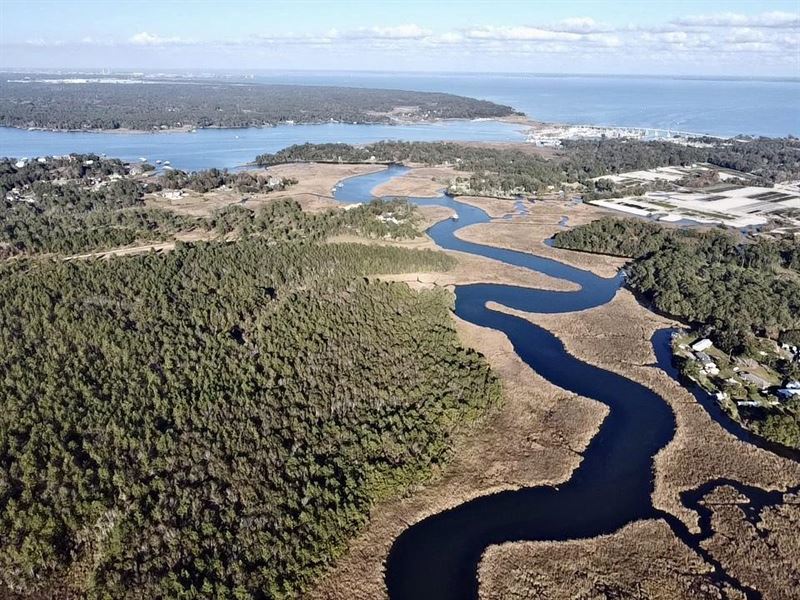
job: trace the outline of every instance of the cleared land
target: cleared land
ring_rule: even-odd
[[[193,216],[210,216],[215,210],[236,204],[252,209],[257,209],[260,205],[282,198],[294,198],[306,211],[315,212],[339,206],[332,196],[331,189],[341,180],[350,177],[378,171],[385,167],[378,165],[360,165],[314,164],[294,163],[253,170],[278,178],[296,179],[297,183],[284,190],[266,193],[244,194],[236,190],[224,189],[201,193],[183,190],[183,197],[176,199],[166,199],[162,193],[149,194],[146,199],[148,206],[171,209],[176,212]]]

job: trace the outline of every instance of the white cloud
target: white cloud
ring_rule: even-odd
[[[38,47],[45,47],[59,45],[61,42],[49,41],[42,38],[36,38],[32,39],[25,40],[26,45]]]
[[[179,37],[164,37],[146,32],[141,32],[136,34],[135,34],[128,39],[128,42],[134,45],[146,46],[150,46],[173,45],[187,43]]]
[[[420,39],[425,38],[431,35],[432,31],[423,28],[415,24],[405,24],[396,26],[382,27],[378,26],[374,27],[356,29],[342,34],[341,37],[353,39]]]
[[[191,46],[233,55],[249,51],[266,57],[295,52],[295,48],[302,47],[313,53],[328,48],[343,52],[370,53],[376,56],[409,56],[416,53],[426,58],[438,55],[461,56],[489,54],[533,57],[548,54],[572,54],[578,57],[592,56],[596,53],[623,61],[632,56],[648,56],[658,60],[669,58],[712,64],[718,55],[739,56],[755,65],[762,60],[779,60],[789,64],[800,53],[800,15],[787,12],[765,12],[757,15],[730,13],[690,15],[671,22],[654,22],[612,26],[589,17],[575,17],[548,24],[533,22],[500,26],[475,26],[462,29],[451,28],[429,29],[417,23],[390,25],[382,24],[350,29],[307,30],[293,31],[271,29],[238,38],[197,40],[143,31],[124,39],[87,37],[61,42],[36,38],[22,43],[30,48],[37,46],[101,46],[166,48],[173,46]]]
[[[675,20],[674,24],[693,27],[749,27],[772,28],[791,28],[800,27],[800,11],[794,13],[778,11],[760,13],[756,15],[747,15],[729,12],[709,15],[699,15],[683,17]]]
[[[479,40],[522,41],[576,41],[582,38],[580,34],[526,26],[496,27],[489,27],[473,28],[465,32],[465,36],[470,39]]]
[[[564,19],[559,22],[553,29],[561,31],[576,33],[588,33],[607,32],[614,29],[610,26],[599,23],[592,18],[588,17],[576,17]]]

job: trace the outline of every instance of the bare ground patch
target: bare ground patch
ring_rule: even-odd
[[[267,193],[245,193],[229,189],[214,190],[203,194],[189,190],[183,190],[183,197],[173,200],[165,198],[159,193],[149,194],[146,199],[147,206],[169,209],[182,214],[201,217],[209,216],[216,210],[232,204],[239,204],[253,210],[264,204],[282,198],[293,198],[306,210],[312,212],[320,211],[340,206],[332,197],[332,190],[339,181],[349,177],[373,172],[385,169],[383,165],[360,165],[313,163],[292,163],[273,166],[266,169],[255,169],[255,171],[277,177],[294,178],[299,182],[284,190]]]

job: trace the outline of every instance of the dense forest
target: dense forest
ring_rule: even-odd
[[[276,239],[294,239],[317,240],[340,232],[351,232],[370,237],[409,238],[419,234],[416,227],[417,217],[410,205],[403,201],[377,201],[345,211],[333,210],[317,214],[304,213],[295,201],[288,199],[281,199],[252,210],[238,204],[220,209],[207,218],[186,216],[165,208],[156,208],[145,204],[145,193],[163,189],[188,189],[202,193],[225,186],[242,193],[264,193],[284,189],[296,181],[290,179],[260,176],[245,172],[233,174],[215,169],[190,173],[176,170],[143,178],[130,176],[131,167],[119,161],[85,155],[73,155],[65,158],[48,158],[44,162],[30,161],[20,166],[12,159],[0,159],[0,187],[6,194],[0,202],[0,257],[41,253],[75,254],[109,249],[144,242],[174,239],[178,233],[197,231],[208,237],[235,233],[240,236],[266,235]]]
[[[654,304],[657,309],[693,323],[712,326],[719,345],[727,350],[738,351],[755,334],[777,337],[783,332],[800,328],[800,242],[791,238],[776,240],[760,237],[756,240],[742,240],[723,229],[700,231],[666,227],[649,221],[608,217],[556,234],[554,241],[556,247],[628,257],[633,259],[628,269],[628,284]]]
[[[628,267],[628,285],[657,309],[691,323],[700,334],[711,338],[719,349],[731,356],[757,357],[760,362],[772,353],[762,353],[761,340],[765,337],[785,343],[800,341],[800,241],[796,238],[741,240],[725,230],[698,231],[670,228],[642,220],[606,218],[556,234],[554,243],[557,247],[633,258]],[[785,402],[782,409],[768,410],[756,409],[749,416],[749,425],[765,437],[792,446],[800,447],[800,400]],[[780,358],[769,365],[785,382],[800,379],[800,362]]]
[[[292,162],[369,162],[414,163],[430,165],[447,164],[472,173],[451,185],[451,192],[465,194],[498,195],[539,192],[568,183],[580,183],[586,185],[590,192],[595,190],[594,178],[628,171],[673,165],[687,165],[704,162],[753,174],[759,182],[766,185],[800,176],[800,141],[788,138],[774,139],[760,138],[751,140],[706,140],[708,147],[695,147],[660,141],[642,141],[611,139],[567,141],[557,156],[548,158],[521,149],[497,148],[445,142],[397,142],[387,141],[361,146],[342,144],[307,144],[291,146],[275,153],[259,155],[256,159],[257,164],[268,165]]]
[[[447,457],[451,434],[499,399],[498,385],[481,356],[460,346],[447,312],[453,299],[443,289],[416,293],[406,286],[365,280],[368,274],[448,269],[454,260],[441,253],[378,246],[280,243],[263,236],[235,242],[179,245],[174,252],[96,261],[11,261],[0,265],[0,398],[0,594],[4,597],[120,598],[268,598],[293,596],[330,561],[365,520],[372,502],[418,479]]]
[[[124,129],[145,130],[180,127],[239,127],[272,125],[289,121],[311,123],[332,121],[352,123],[388,123],[398,120],[501,117],[515,114],[512,108],[485,101],[450,94],[393,90],[335,87],[281,85],[199,80],[191,81],[148,80],[129,84],[99,83],[47,83],[39,73],[26,82],[17,74],[0,77],[0,126],[37,127],[59,129]]]

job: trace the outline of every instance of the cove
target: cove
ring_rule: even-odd
[[[294,144],[332,142],[336,143],[363,144],[388,139],[410,141],[525,141],[524,126],[495,120],[447,120],[397,125],[336,123],[283,125],[273,127],[233,129],[225,128],[198,129],[196,133],[180,132],[79,132],[32,130],[0,127],[0,156],[21,158],[76,153],[102,153],[128,161],[138,161],[141,156],[155,165],[157,160],[169,160],[173,167],[189,171],[212,168],[234,168],[250,163],[260,154],[277,151]]]
[[[536,255],[467,242],[456,237],[458,228],[491,221],[486,212],[446,196],[433,198],[408,198],[412,203],[444,205],[452,209],[458,217],[434,224],[427,232],[440,248],[476,254],[579,284],[578,292],[551,291],[497,284],[457,285],[454,311],[461,319],[505,333],[519,357],[545,379],[560,387],[605,404],[611,410],[585,451],[580,466],[562,486],[537,486],[483,496],[431,516],[407,528],[394,542],[386,562],[385,581],[391,600],[461,600],[478,598],[477,568],[482,554],[489,545],[512,541],[569,540],[609,534],[634,521],[650,518],[664,518],[678,537],[714,567],[711,580],[741,589],[750,600],[761,596],[728,575],[699,544],[710,535],[710,518],[701,519],[701,533],[692,535],[678,519],[653,507],[651,497],[653,490],[653,456],[673,438],[677,421],[669,405],[654,391],[620,375],[585,363],[570,355],[556,336],[522,318],[487,309],[489,300],[516,309],[537,313],[561,313],[592,308],[609,302],[623,283],[623,274],[607,278]],[[348,178],[335,193],[337,201],[348,203],[370,200],[374,187],[408,171],[405,167],[393,166],[384,171]],[[697,507],[704,492],[728,481],[710,481],[699,490],[683,495],[688,506]],[[652,339],[661,362],[664,330]],[[763,494],[757,500],[762,506],[776,501],[775,495]]]

